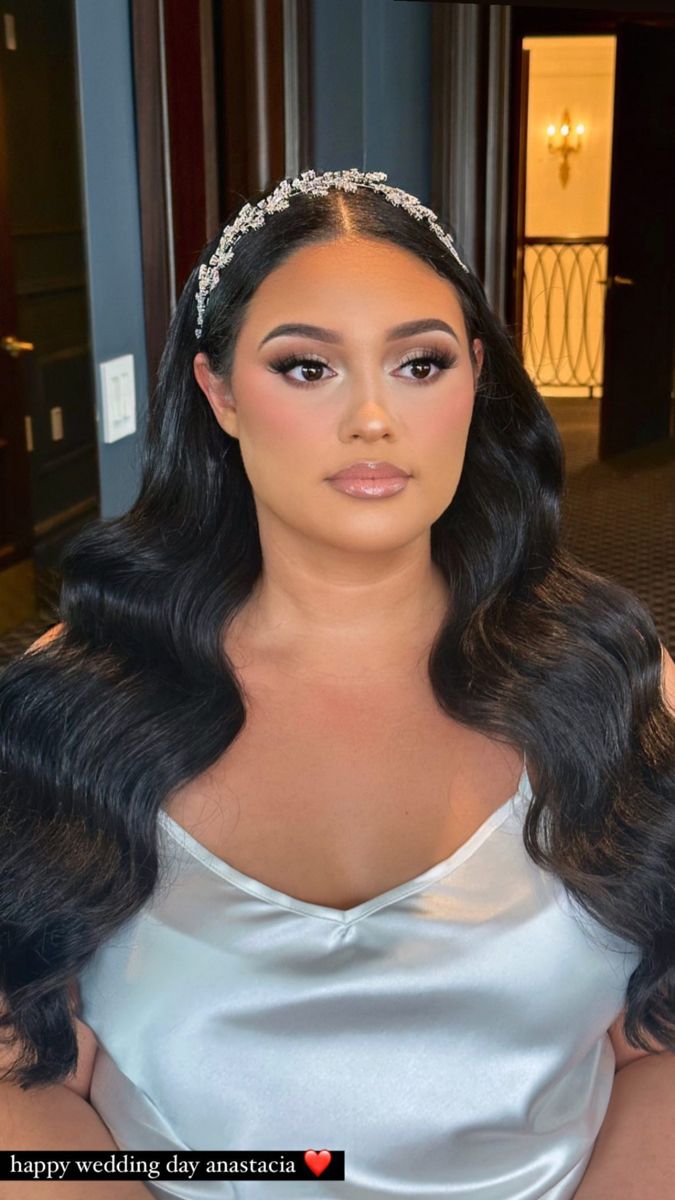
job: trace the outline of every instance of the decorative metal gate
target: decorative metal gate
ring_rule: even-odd
[[[607,278],[607,237],[568,238],[524,237],[523,242],[523,277],[521,325],[524,363],[537,386],[589,388],[589,393],[602,386],[605,287]]]

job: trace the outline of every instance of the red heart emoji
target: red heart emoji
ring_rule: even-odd
[[[304,1157],[305,1163],[309,1168],[317,1177],[323,1173],[332,1160],[332,1155],[330,1151],[323,1149],[319,1152],[311,1149],[305,1152]]]

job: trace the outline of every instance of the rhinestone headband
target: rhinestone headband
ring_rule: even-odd
[[[201,338],[207,299],[219,282],[220,273],[233,258],[234,246],[243,235],[262,226],[268,214],[287,208],[292,196],[300,193],[325,196],[331,187],[354,193],[358,187],[367,187],[384,195],[391,204],[402,207],[418,220],[425,219],[434,233],[468,274],[469,270],[457,253],[452,237],[442,227],[433,211],[421,204],[417,198],[401,189],[386,184],[387,175],[383,172],[362,172],[355,168],[338,171],[328,171],[318,175],[311,168],[289,182],[285,178],[271,194],[258,201],[255,206],[248,203],[243,206],[234,221],[225,227],[216,250],[211,257],[208,265],[204,264],[199,269],[199,289],[196,295],[198,320],[196,336]]]

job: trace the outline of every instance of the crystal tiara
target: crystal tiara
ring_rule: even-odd
[[[198,324],[195,331],[197,338],[201,338],[207,299],[219,281],[221,272],[232,259],[236,242],[246,233],[263,225],[268,214],[287,208],[291,197],[296,194],[325,195],[331,187],[354,193],[358,187],[367,187],[380,193],[392,204],[403,208],[418,220],[426,220],[434,233],[468,274],[469,269],[458,255],[451,235],[442,228],[434,212],[409,193],[386,184],[387,175],[383,172],[363,172],[355,168],[338,171],[326,171],[319,175],[312,169],[305,171],[291,181],[285,179],[268,195],[253,205],[246,203],[240,210],[234,220],[224,228],[217,247],[207,264],[201,264],[199,271],[199,288],[196,294]]]

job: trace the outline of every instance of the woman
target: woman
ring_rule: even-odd
[[[648,612],[633,594],[579,565],[559,543],[562,451],[554,425],[484,292],[429,209],[375,175],[352,170],[286,181],[240,214],[201,256],[175,311],[152,405],[140,495],[127,515],[86,528],[68,547],[57,635],[10,666],[0,682],[6,896],[2,985],[7,1023],[24,1055],[4,1086],[47,1097],[22,1128],[34,1131],[66,1093],[124,1149],[344,1149],[345,1182],[276,1180],[274,1196],[594,1200],[626,1177],[620,1155],[626,1121],[652,1164],[635,1167],[637,1182],[653,1184],[669,1165],[641,1132],[674,1115],[660,1094],[674,1083],[674,753],[672,666]],[[148,1184],[157,1196],[268,1196],[264,1181]]]

